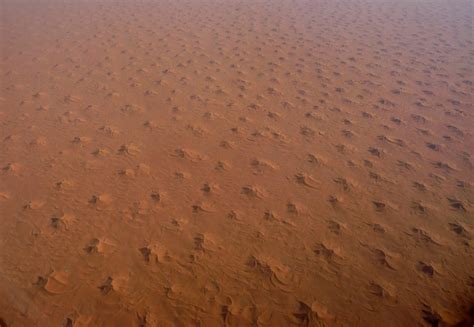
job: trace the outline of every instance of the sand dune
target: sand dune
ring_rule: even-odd
[[[259,1],[197,0],[109,1],[1,0],[0,81],[0,326],[441,326],[468,325],[474,318],[474,151],[472,3],[467,0],[347,0],[263,0]]]

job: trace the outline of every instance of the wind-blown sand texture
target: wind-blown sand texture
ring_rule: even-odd
[[[0,218],[0,321],[2,326],[451,326],[473,318],[474,270],[473,68],[472,2],[465,0],[344,0],[243,0],[111,1],[1,0]]]

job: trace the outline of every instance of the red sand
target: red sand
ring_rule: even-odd
[[[313,1],[261,0],[96,1],[2,0],[1,5],[0,214],[0,325],[14,326],[450,326],[473,319],[474,269],[473,70],[472,1],[392,1],[384,0]]]

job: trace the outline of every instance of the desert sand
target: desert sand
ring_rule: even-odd
[[[187,0],[111,1],[1,0],[0,115],[0,326],[468,326],[474,318],[474,150],[472,2],[465,0],[256,0]]]

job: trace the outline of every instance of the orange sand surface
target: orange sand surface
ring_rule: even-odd
[[[474,215],[473,8],[470,0],[177,0],[117,1],[1,0],[0,5],[0,217],[0,326],[438,326],[469,325],[474,315]]]

